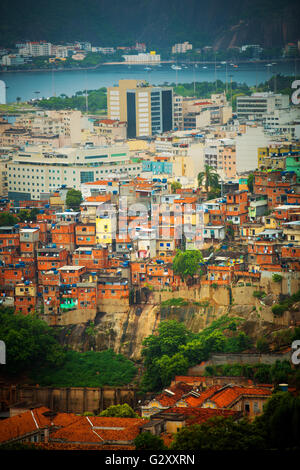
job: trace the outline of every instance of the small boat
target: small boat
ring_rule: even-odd
[[[151,67],[145,67],[144,70],[151,70]]]
[[[176,65],[172,65],[171,68],[174,70],[180,70],[183,68],[181,67]]]
[[[207,69],[207,66],[203,66],[203,69]]]
[[[198,68],[198,66],[199,65],[195,64],[195,68]]]

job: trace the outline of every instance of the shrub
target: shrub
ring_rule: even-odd
[[[285,304],[276,304],[272,306],[272,310],[273,314],[277,316],[281,316],[287,309],[287,305]]]
[[[269,345],[267,339],[264,337],[260,337],[262,338],[258,338],[256,344],[256,349],[261,353],[265,353],[269,351]]]
[[[281,282],[283,278],[281,275],[274,273],[272,276],[273,283],[274,282]]]
[[[266,296],[266,293],[263,291],[254,291],[253,293],[253,297],[261,299],[262,298]]]

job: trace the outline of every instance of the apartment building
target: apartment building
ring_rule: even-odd
[[[121,146],[81,147],[66,147],[55,150],[50,148],[34,147],[29,147],[24,151],[18,151],[13,157],[11,161],[7,163],[8,197],[16,201],[23,200],[38,200],[48,197],[52,191],[63,186],[71,188],[80,189],[80,185],[83,183],[104,179],[111,175],[127,175],[136,176],[140,174],[142,170],[142,163],[131,162],[127,145],[119,145]]]
[[[205,148],[204,149],[204,164],[209,166],[215,169],[221,177],[226,178],[236,178],[236,152],[235,143],[233,139],[227,139],[213,140],[207,139]]]
[[[63,137],[65,138],[65,145],[73,144],[77,144],[81,142],[81,131],[84,126],[82,119],[82,115],[80,111],[68,110],[63,110],[57,111],[50,110],[46,111],[39,111],[31,114],[23,114],[17,117],[15,123],[14,128],[24,128],[30,131],[32,134],[41,136],[51,135]]]
[[[278,205],[287,203],[287,199],[288,193],[291,193],[296,190],[297,182],[297,178],[296,173],[292,172],[283,171],[277,170],[268,172],[266,171],[254,171],[254,181],[253,190],[254,194],[259,195],[266,195],[268,199],[268,207],[274,207]]]
[[[276,94],[271,92],[264,92],[258,93],[258,92],[253,94],[250,96],[237,96],[237,115],[238,119],[260,119],[264,117],[264,115],[272,113],[277,109],[282,108],[289,108],[289,95]]]
[[[172,54],[181,53],[185,53],[189,50],[192,50],[193,46],[187,41],[183,42],[185,43],[179,43],[175,44],[172,48]]]
[[[127,136],[127,122],[121,122],[117,120],[107,119],[102,119],[94,122],[94,131],[98,134],[114,140],[126,140]]]
[[[19,53],[22,55],[27,56],[31,56],[35,57],[42,56],[48,56],[52,55],[52,44],[48,42],[42,41],[38,42],[26,42],[23,47],[19,49]]]
[[[119,86],[107,88],[107,99],[108,119],[126,121],[127,123],[127,137],[132,138],[152,135],[168,131],[173,128],[173,91],[171,87],[157,87],[149,86],[144,80],[119,80]]]
[[[178,95],[174,95],[173,98],[173,119],[174,129],[177,130],[183,130],[183,97]]]
[[[204,99],[184,98],[182,103],[183,125],[184,130],[188,130],[197,129],[213,125],[225,125],[232,117],[232,106],[228,103],[224,94],[212,94],[210,99]]]
[[[161,59],[160,55],[155,53],[155,51],[151,51],[150,53],[139,53],[135,55],[123,55],[124,58],[126,63],[130,63],[130,64],[134,63],[141,64],[147,64],[151,65],[160,63]]]

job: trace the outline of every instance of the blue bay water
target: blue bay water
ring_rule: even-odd
[[[213,82],[217,79],[230,83],[230,80],[253,86],[266,81],[273,75],[279,73],[286,75],[294,76],[300,68],[294,61],[277,63],[274,61],[271,66],[266,63],[240,63],[237,68],[229,64],[218,64],[216,68],[214,64],[200,64],[196,67],[191,64],[180,70],[171,69],[171,64],[152,65],[151,70],[145,70],[146,65],[103,65],[96,69],[88,70],[24,72],[0,72],[0,79],[5,81],[7,88],[7,103],[15,102],[18,96],[23,102],[35,98],[45,98],[62,94],[71,96],[78,91],[91,90],[109,86],[117,85],[119,79],[144,79],[154,85],[188,83],[206,81]]]

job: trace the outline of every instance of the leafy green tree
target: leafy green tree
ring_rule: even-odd
[[[189,365],[188,360],[181,353],[177,353],[170,357],[164,354],[160,359],[156,359],[155,363],[159,372],[160,378],[161,378],[162,386],[167,386],[176,375],[183,375],[187,372]]]
[[[182,186],[180,182],[175,181],[171,183],[171,190],[173,194],[175,194],[177,189],[181,189]]]
[[[210,165],[205,165],[204,170],[205,171],[200,172],[197,177],[198,181],[198,186],[201,187],[204,181],[206,193],[210,189],[214,189],[219,188],[219,177],[215,169],[209,166]]]
[[[264,411],[262,415],[257,417],[255,421],[258,430],[263,433],[267,442],[267,447],[271,449],[300,449],[300,443],[299,439],[300,433],[300,396],[294,396],[288,392],[277,392],[268,400],[264,407]]]
[[[163,386],[163,382],[168,372],[164,373],[163,369],[163,365],[169,366],[169,364],[163,361],[159,362],[160,359],[164,356],[171,357],[178,353],[180,346],[186,343],[190,337],[190,333],[186,329],[185,325],[174,320],[165,322],[161,322],[158,328],[158,335],[151,335],[144,339],[143,342],[142,356],[144,359],[144,365],[146,370],[143,376],[141,384],[143,390],[158,390]]]
[[[82,195],[81,191],[74,189],[69,189],[66,196],[66,201],[67,207],[74,210],[78,210],[82,201],[83,201]]]
[[[259,434],[255,426],[247,421],[236,422],[231,418],[217,417],[211,419],[204,423],[199,425],[194,425],[182,428],[175,436],[174,440],[170,447],[172,450],[193,451],[205,450],[208,451],[246,451],[264,449],[265,443],[262,434]]]
[[[11,214],[7,212],[4,212],[0,213],[0,226],[10,226],[14,225],[18,223],[18,218],[14,215]]]
[[[249,192],[253,193],[254,178],[254,174],[252,173],[248,176],[247,180],[247,184]]]
[[[202,275],[201,264],[199,263],[203,262],[203,257],[201,251],[197,250],[187,250],[183,252],[178,250],[174,258],[173,263],[173,267],[174,273],[180,275],[183,281],[184,280],[191,277],[193,280],[195,275]]]
[[[139,434],[134,440],[134,444],[136,448],[136,450],[165,450],[167,449],[162,439],[158,436],[154,435],[148,431]]]
[[[48,367],[61,365],[64,360],[64,352],[55,337],[54,331],[43,321],[39,319],[34,315],[30,315],[14,314],[13,309],[7,309],[0,307],[0,338],[6,343],[7,358],[6,365],[3,366],[3,371],[9,374],[14,374],[23,371],[28,371],[32,366],[47,365]]]
[[[99,416],[106,417],[112,417],[133,418],[139,418],[139,415],[126,403],[124,404],[112,405],[100,413]]]
[[[252,346],[252,342],[250,338],[243,332],[240,331],[237,335],[231,337],[226,340],[226,344],[224,348],[224,352],[236,353],[244,351]]]

